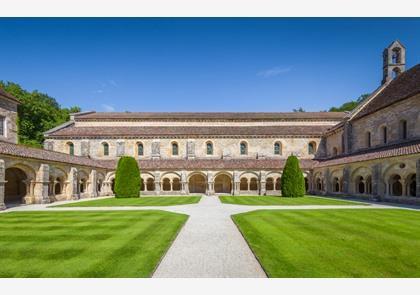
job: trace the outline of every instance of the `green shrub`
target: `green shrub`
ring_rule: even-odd
[[[136,160],[133,157],[126,156],[119,158],[115,179],[115,184],[114,189],[116,198],[135,198],[140,196],[140,171]]]
[[[281,188],[283,197],[303,197],[305,194],[305,183],[303,174],[299,166],[299,159],[295,156],[289,156],[286,162],[281,179]]]

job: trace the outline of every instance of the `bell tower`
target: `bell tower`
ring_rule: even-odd
[[[384,49],[383,54],[383,77],[382,84],[392,80],[405,71],[406,57],[406,48],[397,40],[393,41],[388,47]]]

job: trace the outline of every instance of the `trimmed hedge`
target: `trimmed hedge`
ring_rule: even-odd
[[[119,159],[115,179],[115,184],[114,189],[116,198],[136,198],[140,197],[140,171],[136,160],[132,157],[124,156]]]
[[[303,197],[305,194],[305,183],[303,174],[299,166],[299,159],[295,156],[289,156],[286,162],[281,179],[281,188],[283,197]]]

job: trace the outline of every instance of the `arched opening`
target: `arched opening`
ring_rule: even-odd
[[[392,78],[394,79],[398,77],[401,73],[401,72],[400,68],[394,68],[392,71]]]
[[[170,179],[168,178],[164,178],[162,184],[162,190],[165,191],[170,191],[171,189],[170,183]]]
[[[206,154],[209,155],[213,155],[213,146],[212,142],[207,142],[206,145]]]
[[[363,177],[362,176],[358,176],[356,179],[356,192],[360,194],[364,194],[365,192],[365,181]]]
[[[99,194],[102,190],[103,183],[103,179],[98,179],[97,182],[97,191]]]
[[[322,191],[323,189],[323,184],[321,178],[317,178],[316,181],[316,187],[317,191]]]
[[[310,155],[314,155],[316,152],[316,143],[314,142],[309,142],[308,147],[308,154]]]
[[[243,191],[247,191],[248,189],[248,179],[244,177],[240,179],[240,190]]]
[[[251,178],[250,183],[250,190],[251,190],[255,191],[258,190],[258,183],[257,178]]]
[[[114,195],[115,193],[115,179],[114,177],[111,181],[111,190]]]
[[[215,179],[214,183],[214,187],[215,193],[231,193],[232,187],[232,181],[230,177],[228,175],[224,174],[219,174]]]
[[[276,179],[275,186],[275,190],[279,190],[277,191],[281,190],[281,179],[280,177]]]
[[[137,155],[139,156],[143,156],[144,154],[144,147],[142,143],[137,143]]]
[[[392,64],[396,64],[401,63],[401,49],[397,47],[392,50],[392,54],[391,58],[392,60]]]
[[[21,203],[23,198],[27,193],[27,187],[26,183],[28,180],[26,173],[22,170],[18,168],[7,168],[5,172],[5,180],[4,203],[6,204]]]
[[[190,176],[188,185],[189,187],[189,192],[192,193],[205,193],[206,191],[206,180],[204,176],[200,174],[195,174],[195,175]]]
[[[340,181],[338,177],[334,177],[333,182],[333,191],[335,192],[339,192],[341,191],[340,182]]]
[[[385,145],[387,142],[387,128],[386,126],[382,126],[381,130],[382,136],[382,141]]]
[[[408,196],[416,197],[416,174],[412,174],[408,176],[407,183],[407,188]]]
[[[332,152],[333,156],[337,156],[338,155],[338,151],[337,147],[333,147],[333,151]]]
[[[173,144],[172,142],[172,154],[173,156],[177,156],[179,154],[179,150],[178,145],[175,141]]]
[[[402,196],[402,189],[401,176],[399,175],[392,175],[390,179],[390,189],[391,195],[396,196]]]
[[[67,145],[67,150],[70,155],[74,155],[74,144],[71,142],[69,142],[65,145]]]
[[[58,195],[62,193],[62,184],[63,182],[61,178],[59,177],[57,177],[55,181],[54,190],[54,194],[57,195]]]
[[[109,156],[109,144],[105,142],[103,144],[102,142],[103,150],[103,155],[105,156]]]
[[[266,190],[269,191],[273,191],[274,189],[274,182],[273,178],[270,177],[266,179]]]
[[[142,178],[140,178],[140,191],[144,191],[145,190],[144,183],[144,179]]]
[[[80,178],[79,188],[79,192],[81,193],[85,193],[86,191],[87,180],[86,178],[82,178],[81,180]]]
[[[153,191],[155,190],[155,186],[154,179],[152,178],[148,178],[146,182],[147,191]]]
[[[407,121],[405,120],[401,120],[400,123],[400,138],[404,140],[407,139],[408,136],[407,131]]]
[[[305,186],[305,191],[307,192],[309,189],[309,183],[307,177],[304,178]]]
[[[367,194],[372,194],[372,179],[370,175],[366,177],[365,185],[366,193]]]
[[[282,146],[280,142],[276,142],[274,145],[274,154],[277,155],[281,155],[282,153]]]
[[[172,190],[175,191],[179,191],[181,190],[181,186],[180,179],[178,178],[174,178],[173,181],[172,186]]]
[[[371,147],[371,132],[366,132],[366,147],[369,148]]]
[[[242,155],[246,155],[248,154],[248,150],[247,143],[245,142],[241,142],[240,145],[240,154]]]

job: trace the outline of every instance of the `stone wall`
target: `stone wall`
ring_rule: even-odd
[[[0,116],[4,118],[4,133],[0,135],[0,140],[9,142],[14,143],[18,143],[17,126],[17,103],[1,97],[0,102]]]

